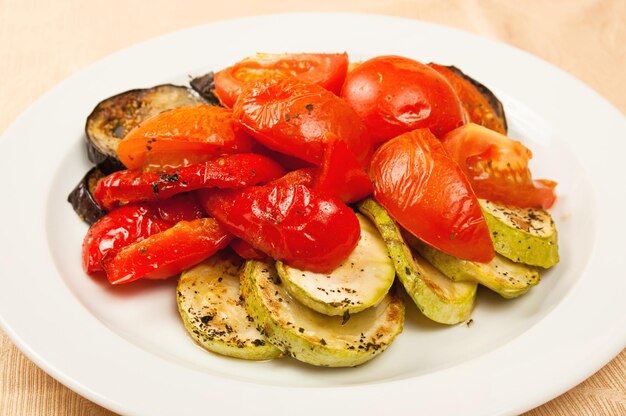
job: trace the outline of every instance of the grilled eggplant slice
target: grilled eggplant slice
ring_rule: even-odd
[[[404,319],[404,305],[398,291],[394,289],[376,306],[348,317],[330,316],[319,313],[303,305],[290,296],[278,276],[272,263],[251,260],[247,262],[241,278],[241,289],[244,296],[246,308],[260,329],[272,343],[289,355],[299,360],[316,366],[335,367],[350,367],[362,364],[370,360],[385,350],[402,330]]]
[[[553,219],[547,211],[540,208],[519,208],[496,203],[481,199],[480,204],[494,244],[495,251],[515,262],[546,268],[551,267],[558,263],[559,259],[557,231]]]
[[[130,130],[143,121],[163,111],[184,106],[192,106],[204,103],[202,99],[190,89],[186,87],[167,84],[145,89],[135,89],[111,97],[99,103],[88,117],[85,128],[88,158],[106,174],[125,168],[117,157],[117,148],[121,140]]]
[[[191,87],[209,104],[219,106],[220,104],[219,99],[215,96],[214,92],[215,88],[214,78],[214,74],[212,71],[203,75],[193,78],[190,82]]]
[[[495,112],[497,117],[500,121],[504,127],[505,131],[508,131],[508,127],[505,113],[504,108],[501,102],[492,91],[482,84],[474,79],[467,75],[458,68],[454,66],[447,66],[447,68],[454,72],[458,75],[470,82],[478,91],[489,103]]]
[[[477,286],[476,282],[455,282],[445,276],[423,258],[412,251],[404,239],[398,226],[380,204],[370,198],[358,203],[358,209],[375,223],[386,243],[398,277],[409,295],[423,314],[431,320],[445,324],[455,324],[465,321],[470,317],[475,301]]]
[[[297,269],[280,262],[276,264],[278,273],[289,293],[303,304],[321,313],[333,316],[356,313],[375,305],[383,299],[392,285],[395,277],[395,269],[389,255],[384,241],[373,224],[361,214],[357,214],[361,229],[361,235],[357,246],[346,260],[330,274],[321,274]]]
[[[91,168],[81,180],[68,196],[67,200],[70,202],[74,210],[82,220],[91,225],[104,216],[107,211],[96,202],[93,196],[94,192],[99,180],[106,176],[97,168]]]
[[[237,358],[252,360],[265,360],[280,357],[281,351],[270,343],[256,328],[244,307],[240,295],[239,275],[244,262],[232,253],[219,253],[204,262],[183,273],[178,281],[177,294],[178,308],[185,328],[194,341],[207,350],[220,354]]]

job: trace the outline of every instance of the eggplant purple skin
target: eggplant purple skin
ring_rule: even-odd
[[[154,116],[163,111],[183,106],[193,106],[207,102],[191,89],[187,87],[168,84],[162,84],[150,88],[130,90],[113,96],[98,103],[87,119],[85,127],[87,156],[103,173],[108,174],[125,168],[117,157],[117,147],[120,142],[130,130],[145,120]]]
[[[472,84],[477,90],[489,103],[493,109],[496,115],[504,127],[505,131],[508,131],[508,127],[505,113],[504,108],[501,102],[491,90],[486,87],[486,86],[467,75],[462,71],[458,68],[454,66],[448,66],[446,67]]]
[[[67,200],[72,206],[74,210],[82,220],[91,225],[108,213],[104,208],[100,207],[93,197],[93,193],[98,181],[106,175],[95,166],[85,175],[68,196]]]
[[[190,86],[210,105],[220,106],[221,105],[218,98],[214,94],[215,87],[214,78],[214,74],[211,70],[209,73],[192,78],[190,82]]]

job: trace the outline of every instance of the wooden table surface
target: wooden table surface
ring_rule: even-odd
[[[321,0],[305,2],[283,0],[247,1],[138,1],[116,0],[87,2],[76,0],[39,1],[29,0],[0,0],[0,133],[38,97],[58,82],[80,69],[117,50],[143,40],[178,29],[233,17],[288,11],[354,11],[402,16],[434,22],[462,29],[505,42],[537,55],[569,72],[589,85],[626,114],[626,0],[580,0],[551,2],[544,0],[509,1],[499,0],[345,0]],[[112,413],[70,391],[34,365],[0,331],[0,415],[112,415]],[[626,350],[593,376],[563,395],[528,413],[534,415],[626,415]]]

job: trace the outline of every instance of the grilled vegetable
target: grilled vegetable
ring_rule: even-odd
[[[260,329],[274,345],[298,360],[318,366],[335,367],[357,366],[364,363],[384,351],[402,329],[404,318],[404,306],[400,297],[396,290],[392,290],[378,305],[356,314],[342,317],[332,317],[318,313],[301,304],[291,297],[280,280],[273,264],[253,260],[247,262],[242,276],[241,289],[245,299],[246,308]]]
[[[99,103],[88,117],[86,122],[87,150],[89,160],[95,164],[106,174],[125,168],[117,157],[117,147],[122,138],[134,127],[143,121],[163,111],[182,106],[191,106],[200,104],[204,101],[190,89],[185,87],[166,84],[146,89],[135,89],[111,97]]]
[[[233,254],[224,254],[220,253],[193,268],[182,273],[177,286],[177,299],[178,307],[185,328],[194,341],[207,350],[223,355],[250,360],[264,360],[281,356],[281,351],[275,347],[258,331],[244,307],[240,297],[239,275],[243,265],[242,260]]]
[[[479,283],[498,293],[505,298],[514,298],[524,294],[533,286],[539,283],[540,279],[539,270],[535,267],[513,262],[505,257],[498,254],[488,263],[473,262],[460,259],[446,254],[405,234],[407,242],[440,271],[449,278],[455,281],[466,281]]]
[[[106,212],[95,200],[93,196],[94,192],[99,180],[103,178],[104,174],[97,168],[93,168],[87,172],[87,173],[70,193],[67,199],[71,204],[74,210],[82,220],[91,225],[106,214]]]
[[[501,102],[492,91],[482,84],[464,73],[458,68],[454,66],[447,66],[447,68],[451,70],[455,73],[459,75],[471,83],[489,103],[495,112],[498,118],[504,127],[506,133],[508,126],[504,109],[503,105]]]
[[[496,252],[516,262],[546,268],[554,266],[559,260],[557,231],[553,220],[548,212],[540,208],[520,208],[499,204],[485,200],[479,200],[494,244]]]
[[[453,324],[465,321],[470,317],[473,308],[477,286],[474,282],[454,282],[445,276],[421,257],[412,252],[402,236],[398,226],[384,209],[374,199],[367,199],[358,204],[359,210],[374,222],[385,241],[400,281],[417,306],[424,315],[437,322],[447,324]]]
[[[329,274],[315,273],[294,268],[280,262],[276,264],[278,273],[289,293],[302,303],[318,312],[328,315],[340,315],[357,313],[376,304],[382,300],[389,290],[395,278],[395,270],[388,253],[386,245],[376,228],[363,215],[357,214],[361,230],[360,239],[356,247],[345,261]]]
[[[203,75],[193,78],[190,82],[190,86],[209,104],[219,106],[220,104],[218,99],[214,93],[215,89],[214,74],[212,71]]]

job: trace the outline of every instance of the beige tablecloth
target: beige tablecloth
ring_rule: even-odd
[[[586,0],[558,1],[534,0],[514,1],[492,0],[386,0],[321,0],[302,2],[284,0],[246,1],[138,1],[116,0],[87,2],[76,0],[38,1],[31,0],[0,0],[0,132],[4,129],[41,94],[79,69],[119,49],[151,37],[189,26],[245,15],[291,11],[355,11],[412,17],[460,28],[509,43],[539,56],[571,73],[589,85],[626,113],[626,0]],[[0,415],[109,415],[113,414],[68,390],[27,360],[4,334],[0,333],[1,382],[0,387]],[[531,415],[626,415],[626,351],[593,376],[560,397],[530,412]]]

